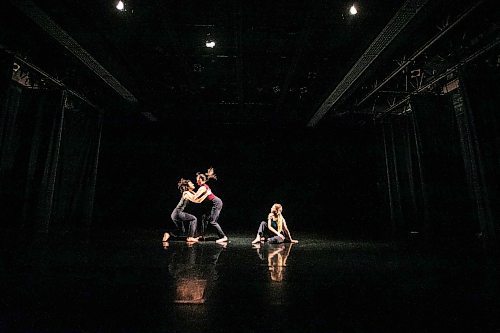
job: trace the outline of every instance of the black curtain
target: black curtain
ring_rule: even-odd
[[[48,226],[52,200],[57,162],[62,114],[61,102],[63,93],[59,91],[40,91],[25,89],[12,85],[8,89],[2,109],[1,128],[0,182],[3,210],[8,218],[6,222],[9,226],[36,226],[38,230],[46,230]]]
[[[471,128],[470,133],[470,159],[473,167],[471,171],[471,180],[473,188],[477,214],[481,229],[481,235],[488,249],[499,250],[498,236],[500,232],[500,139],[500,115],[498,111],[500,103],[500,98],[498,91],[500,84],[500,67],[489,65],[485,62],[479,62],[470,65],[462,71],[461,76],[462,80],[461,89],[464,108],[464,113]]]
[[[415,121],[413,114],[406,114],[400,117],[384,121],[382,125],[382,140],[384,147],[384,157],[385,163],[384,174],[386,194],[386,199],[388,203],[392,228],[392,238],[399,240],[406,239],[413,233],[424,233],[428,214],[422,174],[421,159]]]
[[[0,203],[5,227],[19,230],[48,232],[52,230],[72,230],[89,227],[92,214],[101,129],[101,118],[97,111],[83,103],[69,103],[68,92],[60,90],[33,90],[11,83],[3,95],[0,112]]]
[[[450,106],[449,96],[415,96],[411,101],[412,108],[417,126],[417,133],[420,143],[421,164],[424,183],[424,190],[428,200],[428,219],[426,223],[426,229],[430,237],[440,241],[446,240],[457,245],[466,242],[473,242],[478,229],[477,222],[474,218],[472,201],[467,182],[461,138],[457,116],[454,109]]]
[[[67,99],[72,101],[69,103],[65,103],[64,116],[57,169],[51,223],[52,227],[69,231],[76,229],[87,229],[91,223],[93,209],[98,162],[102,125],[101,116],[98,111],[84,103],[68,95]]]
[[[448,244],[457,246],[474,244],[480,228],[474,206],[474,198],[469,180],[469,170],[466,163],[468,159],[465,143],[468,139],[464,137],[464,117],[454,106],[451,100],[451,95],[443,96],[424,95],[411,97],[411,112],[385,121],[382,125],[382,129],[385,158],[385,174],[388,206],[391,214],[393,237],[397,239],[408,238],[413,234],[420,234],[435,244]]]

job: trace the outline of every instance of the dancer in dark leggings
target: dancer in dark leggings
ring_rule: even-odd
[[[215,241],[218,243],[223,243],[228,241],[227,237],[218,223],[218,219],[222,208],[223,207],[223,203],[221,199],[212,193],[207,196],[207,199],[211,201],[212,205],[208,222],[215,228],[219,238]],[[196,194],[196,198],[201,196],[208,192],[211,192],[210,187],[206,184],[208,180],[213,179],[217,179],[213,168],[209,168],[207,173],[198,173],[196,178],[199,188]]]
[[[268,214],[268,222],[262,221],[259,227],[256,237],[252,242],[252,244],[261,242],[266,241],[270,243],[283,243],[288,237],[288,241],[292,243],[297,243],[298,241],[293,239],[288,228],[285,220],[282,214],[282,204],[275,203],[271,208],[271,212]]]
[[[177,185],[182,195],[180,201],[171,213],[171,217],[176,227],[176,231],[181,233],[184,229],[184,222],[188,222],[189,224],[188,236],[186,240],[188,242],[198,242],[198,237],[194,237],[197,227],[197,217],[184,211],[189,202],[199,203],[212,193],[210,190],[206,191],[200,198],[196,198],[194,190],[195,188],[194,184],[189,180],[181,178]],[[177,236],[173,233],[166,232],[163,238],[163,242],[167,242],[171,236]]]

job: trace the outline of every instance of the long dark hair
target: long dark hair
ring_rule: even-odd
[[[196,174],[197,178],[201,178],[201,179],[204,183],[211,179],[217,180],[217,177],[212,166],[207,171],[206,173],[202,173],[198,172]]]
[[[178,188],[182,194],[183,193],[186,191],[189,191],[189,182],[192,182],[188,179],[183,179],[182,177],[178,182]]]

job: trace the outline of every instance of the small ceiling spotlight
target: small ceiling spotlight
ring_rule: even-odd
[[[123,11],[125,10],[125,6],[123,2],[123,1],[120,0],[116,5],[116,9],[120,10],[118,11]]]
[[[214,39],[211,33],[207,33],[206,37],[205,41],[206,40],[205,44],[207,48],[214,48],[216,44]]]
[[[349,12],[350,14],[354,16],[355,15],[359,12],[358,11],[355,5],[354,4],[350,7]]]

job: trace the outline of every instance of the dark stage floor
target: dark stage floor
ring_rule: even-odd
[[[161,231],[142,232],[134,235],[123,232],[86,240],[76,237],[45,241],[37,239],[18,241],[13,237],[3,244],[1,268],[3,290],[1,299],[0,332],[330,332],[418,332],[437,331],[500,332],[499,309],[499,277],[497,263],[477,255],[469,256],[434,255],[413,249],[399,249],[384,243],[319,238],[311,234],[296,234],[299,244],[251,246],[252,234],[230,234],[231,243],[224,247],[213,242],[206,242],[189,246],[181,242],[171,242],[165,249],[161,242]]]

